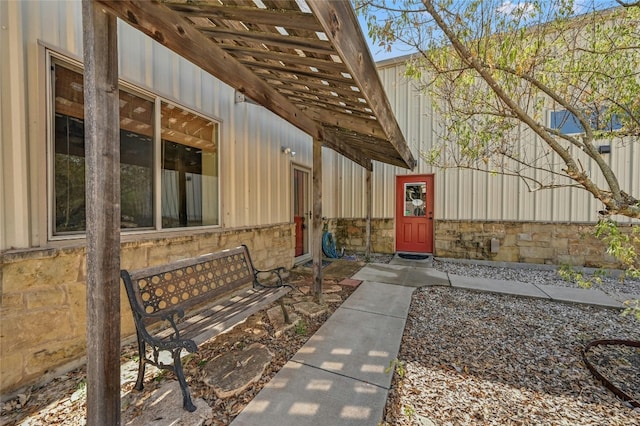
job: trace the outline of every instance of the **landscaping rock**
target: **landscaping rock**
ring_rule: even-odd
[[[203,370],[204,374],[204,382],[211,387],[219,398],[225,398],[237,395],[242,392],[249,386],[258,381],[273,358],[273,353],[268,350],[266,346],[256,343],[243,350],[236,350],[221,355],[208,362]]]
[[[280,306],[275,306],[267,310],[267,316],[270,322],[274,329],[274,334],[276,338],[279,337],[288,330],[294,327],[299,320],[299,316],[294,313],[289,313],[290,323],[286,323],[282,310]]]
[[[317,304],[313,302],[299,302],[294,305],[294,309],[298,312],[310,318],[314,318],[318,317],[326,312],[327,308],[321,305]]]
[[[188,412],[182,408],[182,395],[179,383],[173,380],[167,382],[157,389],[147,395],[143,393],[136,394],[139,396],[137,403],[129,407],[122,415],[122,425],[129,426],[145,426],[149,425],[160,426],[172,426],[176,425],[185,426],[199,426],[204,424],[205,420],[211,418],[213,410],[206,401],[200,398],[193,398],[193,402],[197,409],[193,412]]]
[[[342,302],[343,299],[342,298],[339,294],[333,293],[329,294],[325,294],[323,299],[325,303],[338,303]]]

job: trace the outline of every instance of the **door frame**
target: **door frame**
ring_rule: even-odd
[[[313,199],[312,188],[312,169],[301,164],[292,162],[291,164],[290,181],[290,192],[291,200],[290,219],[293,224],[295,222],[294,215],[295,217],[296,199],[296,192],[295,173],[298,171],[305,173],[307,177],[305,187],[303,188],[306,193],[306,206],[304,206],[305,213],[304,213],[306,229],[303,242],[304,246],[302,255],[298,256],[294,256],[294,263],[296,264],[304,262],[311,259],[313,254],[312,251],[311,236],[312,204]],[[294,239],[295,237],[295,229],[294,231]]]
[[[394,181],[394,216],[395,220],[394,233],[394,250],[397,252],[411,252],[406,250],[398,250],[398,228],[401,224],[397,213],[401,210],[398,205],[398,181],[401,179],[414,179],[418,182],[426,182],[428,190],[430,189],[431,193],[427,197],[427,201],[431,200],[432,206],[431,210],[427,212],[425,217],[429,226],[431,227],[431,239],[430,243],[431,247],[431,254],[434,254],[435,250],[435,174],[421,173],[423,174],[416,174],[396,175]]]

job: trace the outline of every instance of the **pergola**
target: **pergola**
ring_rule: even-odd
[[[120,424],[120,385],[119,368],[120,326],[119,322],[120,214],[118,67],[116,17],[121,19],[313,137],[313,211],[312,244],[315,295],[321,295],[322,179],[321,147],[325,145],[367,169],[367,220],[371,215],[371,184],[372,160],[412,169],[416,164],[393,114],[349,0],[211,0],[205,1],[171,0],[157,1],[127,0],[119,1],[83,0],[85,82],[85,129],[87,172],[87,285],[88,385],[87,424]]]

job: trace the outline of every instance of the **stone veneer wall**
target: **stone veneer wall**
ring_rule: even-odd
[[[438,257],[546,264],[615,268],[621,267],[614,258],[606,254],[605,244],[594,236],[594,224],[549,223],[531,222],[459,221],[436,220],[434,234],[434,255]],[[338,248],[344,247],[348,251],[365,252],[365,219],[329,219],[329,230],[334,233]],[[372,253],[393,253],[395,249],[395,219],[372,219]],[[492,252],[491,247],[492,238],[498,243],[497,253]],[[631,226],[620,226],[623,231],[630,232]]]
[[[86,263],[84,246],[70,248],[48,248],[6,252],[0,255],[0,294],[1,298],[0,321],[0,394],[6,396],[26,386],[48,381],[54,375],[79,365],[83,362],[86,348]],[[279,266],[292,267],[294,252],[294,225],[283,224],[259,228],[211,231],[162,237],[140,237],[135,241],[121,243],[121,268],[136,269],[156,265],[244,244],[248,245],[256,267],[264,269]],[[135,334],[135,328],[123,285],[121,285],[121,329],[123,338]]]
[[[365,252],[366,248],[366,219],[356,218],[354,219],[329,219],[328,224],[329,229],[334,235],[338,249],[344,247],[347,251],[360,252]],[[374,253],[395,253],[395,220],[386,218],[377,218],[371,220],[371,251]]]
[[[613,257],[606,254],[606,245],[594,235],[595,229],[594,224],[584,223],[578,224],[562,223],[469,221],[453,221],[437,220],[435,232],[435,255],[441,257],[490,260],[494,261],[595,267],[616,268],[621,266]],[[497,252],[491,252],[491,239],[496,239],[499,245]],[[631,232],[631,226],[621,226],[622,232]]]

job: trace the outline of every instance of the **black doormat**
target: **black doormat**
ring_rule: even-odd
[[[411,260],[423,260],[428,259],[432,256],[428,255],[420,254],[400,253],[398,253],[398,256],[404,259]]]

